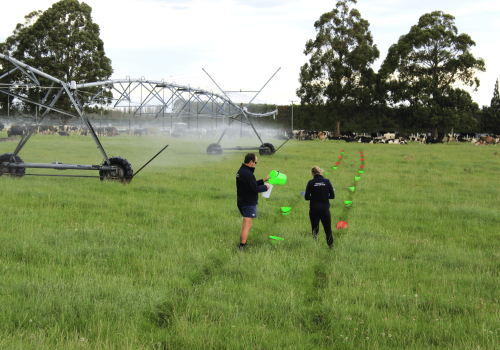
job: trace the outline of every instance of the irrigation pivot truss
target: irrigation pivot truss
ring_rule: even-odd
[[[130,163],[121,157],[108,157],[91,122],[85,112],[85,108],[97,105],[104,100],[113,102],[113,108],[122,107],[134,107],[134,114],[151,114],[148,106],[157,106],[154,117],[169,115],[178,117],[204,114],[214,118],[223,117],[228,118],[228,124],[217,142],[208,146],[206,154],[222,154],[223,150],[243,150],[258,149],[260,154],[274,154],[275,148],[271,143],[264,143],[248,117],[262,117],[276,114],[277,110],[262,114],[250,113],[247,108],[233,103],[224,91],[220,94],[205,90],[163,81],[140,79],[123,79],[78,83],[73,80],[69,83],[51,76],[38,69],[29,66],[5,54],[0,54],[0,65],[8,70],[0,77],[0,92],[8,95],[9,111],[11,99],[38,107],[37,122],[31,124],[27,132],[23,134],[14,152],[0,155],[0,175],[11,175],[20,176],[25,175],[25,168],[44,168],[64,170],[68,169],[89,170],[98,170],[100,178],[118,179],[124,181],[130,181],[134,175]],[[65,116],[79,118],[83,121],[104,159],[103,165],[24,163],[18,154],[33,134],[39,124],[49,112],[58,113]],[[249,125],[258,137],[261,145],[251,148],[222,148],[220,143],[225,133],[234,121]],[[70,112],[54,106],[64,93],[71,103]],[[21,89],[44,91],[43,98],[34,100]],[[11,78],[16,75],[15,83],[11,83]],[[204,70],[213,82],[220,88],[208,73]],[[252,100],[257,96],[272,78],[271,78]],[[112,91],[113,98],[108,97]]]

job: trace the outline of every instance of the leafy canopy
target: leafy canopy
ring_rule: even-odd
[[[27,64],[63,81],[91,82],[108,79],[113,72],[111,61],[105,54],[103,41],[99,38],[100,30],[98,24],[94,23],[91,16],[91,7],[85,3],[77,0],[62,0],[55,3],[45,11],[35,11],[25,16],[25,23],[17,25],[12,36],[8,37],[4,43],[0,44],[1,52],[8,51],[9,55]],[[17,92],[34,100],[38,99],[39,92],[32,88],[18,89]],[[67,96],[62,96],[56,106],[66,108],[71,106]],[[12,73],[11,82],[26,83],[17,71],[17,75]],[[50,85],[51,81],[41,78],[40,83],[45,86]],[[49,101],[55,96],[56,92],[52,92],[49,97]],[[5,71],[8,67],[3,63],[2,70]]]
[[[368,87],[374,74],[370,67],[379,56],[379,52],[373,40],[369,27],[369,22],[361,17],[360,12],[350,6],[358,2],[355,0],[337,1],[336,7],[331,11],[323,14],[314,25],[317,32],[316,38],[307,42],[304,52],[305,56],[310,56],[309,63],[304,64],[301,68],[299,80],[301,85],[297,92],[297,96],[301,98],[301,103],[318,106],[325,105],[331,107],[338,121],[343,112],[353,107],[369,94]]]
[[[466,34],[459,34],[454,22],[454,16],[438,11],[422,15],[417,25],[413,26],[408,34],[401,36],[397,44],[391,45],[386,59],[382,65],[380,73],[386,82],[390,93],[389,99],[394,103],[403,103],[409,105],[414,111],[414,118],[419,119],[420,123],[435,127],[439,126],[454,125],[460,122],[461,112],[477,109],[467,91],[461,90],[459,86],[466,86],[476,91],[480,83],[475,74],[485,71],[485,63],[483,59],[474,57],[470,50],[476,43]]]

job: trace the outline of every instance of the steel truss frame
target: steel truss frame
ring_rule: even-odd
[[[205,90],[163,81],[140,79],[123,79],[77,84],[74,80],[70,83],[57,79],[14,58],[0,53],[0,59],[8,62],[15,67],[0,77],[0,91],[11,97],[39,107],[40,113],[39,122],[51,111],[72,117],[79,118],[84,122],[104,159],[102,166],[91,165],[23,163],[14,162],[16,157],[32,136],[37,127],[38,123],[32,123],[27,133],[23,135],[15,150],[11,155],[9,161],[0,164],[0,177],[3,172],[2,168],[38,168],[94,170],[117,171],[116,166],[112,165],[105,151],[93,126],[85,112],[85,106],[98,104],[103,99],[107,99],[104,93],[108,90],[118,93],[114,107],[118,107],[122,103],[132,103],[132,93],[140,88],[142,98],[133,115],[138,113],[142,115],[144,108],[154,100],[162,108],[155,114],[155,118],[169,110],[171,115],[179,116],[192,115],[199,115],[203,111],[214,118],[223,117],[229,118],[228,124],[217,143],[218,149],[222,150],[219,144],[232,123],[242,116],[241,122],[251,127],[261,143],[260,147],[244,149],[257,149],[268,151],[272,151],[267,148],[250,120],[247,116],[264,116],[276,114],[277,110],[266,114],[258,115],[250,113],[243,107],[235,104],[203,68],[205,72],[221,91],[223,95]],[[1,84],[7,78],[16,71],[20,72],[23,77],[28,79],[29,84],[13,84],[18,87],[23,86],[37,88],[47,88],[40,85],[39,77],[49,80],[51,84],[41,101],[34,101],[10,90],[10,81],[6,84]],[[62,94],[66,94],[70,100],[76,114],[54,107]],[[99,91],[92,96],[87,102],[82,103],[78,97],[78,93],[88,93],[85,88],[101,87]],[[51,91],[57,91],[51,102],[47,101]],[[250,104],[279,70],[279,68],[252,100]],[[183,105],[180,109],[173,103],[178,101]],[[142,97],[143,88],[147,93],[146,98]],[[196,110],[191,102],[197,102]],[[167,91],[168,99],[163,98]]]

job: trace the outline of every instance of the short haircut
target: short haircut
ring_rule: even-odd
[[[249,153],[245,156],[244,163],[244,164],[248,164],[251,161],[255,162],[256,158],[256,157],[255,153]]]

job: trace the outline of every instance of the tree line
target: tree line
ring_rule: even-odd
[[[392,129],[428,131],[437,136],[438,130],[473,131],[479,130],[499,134],[498,82],[495,87],[491,105],[480,108],[472,99],[466,88],[476,91],[481,83],[475,74],[486,71],[484,59],[474,57],[471,50],[475,43],[469,35],[459,33],[453,16],[440,11],[423,14],[417,23],[391,47],[378,72],[373,71],[372,64],[381,56],[369,29],[369,23],[354,6],[356,0],[337,1],[333,10],[322,15],[314,24],[317,34],[315,38],[306,42],[304,53],[310,60],[301,67],[299,79],[300,85],[296,92],[301,102],[299,108],[295,107],[294,127],[307,129],[332,130],[337,134],[342,130],[375,131],[379,129]]]

